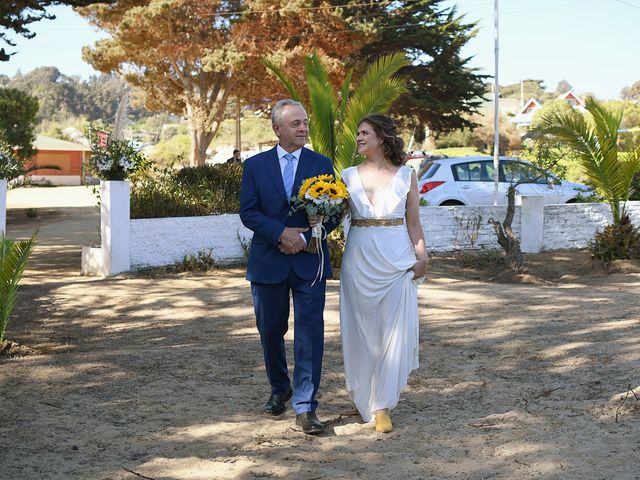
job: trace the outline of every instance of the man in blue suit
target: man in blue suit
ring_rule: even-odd
[[[324,256],[324,278],[315,282],[319,267],[319,256],[304,251],[310,238],[309,220],[304,212],[290,213],[289,198],[296,195],[302,182],[307,178],[322,174],[334,174],[331,160],[304,147],[309,136],[308,117],[301,103],[291,100],[278,101],[272,111],[272,127],[279,141],[275,148],[252,157],[245,161],[240,197],[240,217],[244,225],[254,232],[248,260],[247,277],[251,285],[257,328],[260,335],[267,375],[271,388],[271,395],[263,410],[268,414],[279,415],[285,411],[287,401],[291,398],[297,422],[307,434],[323,433],[324,427],[315,413],[321,373],[324,342],[324,329],[325,279],[332,274],[326,241],[322,241]],[[290,294],[293,298],[294,312],[294,354],[295,366],[292,383],[287,366],[284,337],[288,329]],[[325,225],[329,232],[337,225]]]

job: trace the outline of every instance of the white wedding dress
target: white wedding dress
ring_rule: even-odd
[[[413,280],[413,272],[408,271],[416,262],[415,249],[411,243],[405,223],[394,226],[351,226],[348,230],[341,271],[340,292],[340,317],[346,384],[350,396],[364,421],[371,422],[376,410],[393,408],[397,405],[400,393],[406,386],[409,373],[418,367],[418,353],[419,329],[417,295],[417,282]],[[356,167],[346,168],[341,175],[348,188],[351,219],[380,219],[405,218],[407,197],[410,187],[412,168],[403,165],[385,189],[378,195],[375,207],[369,200]]]

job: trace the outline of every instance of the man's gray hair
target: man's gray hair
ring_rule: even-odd
[[[304,106],[299,102],[292,99],[284,99],[277,102],[272,109],[271,114],[272,124],[282,125],[282,112],[285,106],[300,106],[304,111]]]

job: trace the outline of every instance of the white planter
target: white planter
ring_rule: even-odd
[[[81,275],[98,275],[107,276],[107,272],[105,272],[103,250],[101,247],[89,247],[86,246],[82,247],[81,270]]]
[[[102,181],[100,186],[101,190],[101,233],[105,276],[110,276],[130,270],[129,233],[130,207],[130,183],[126,181]]]
[[[0,179],[0,233],[6,233],[6,216],[7,194],[7,186],[8,182],[7,179]]]

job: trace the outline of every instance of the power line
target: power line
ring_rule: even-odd
[[[299,37],[301,36],[308,37],[331,35],[338,33],[363,33],[362,31],[354,29],[343,29],[341,30],[335,30],[323,32],[302,32],[298,34],[290,35],[260,35],[252,36],[252,38],[259,39],[279,39]],[[25,45],[24,49],[31,48],[61,48],[76,47],[76,45],[53,45],[49,44],[45,45],[39,45],[31,43]],[[376,27],[378,29],[389,29],[424,25],[424,22],[420,22],[416,23],[409,23],[396,25]]]
[[[634,8],[639,9],[640,11],[640,6],[629,3],[623,0],[614,0],[621,4]]]
[[[304,11],[321,10],[336,10],[342,8],[370,7],[379,6],[385,7],[391,5],[394,1],[384,1],[382,2],[371,2],[355,4],[347,4],[332,6],[304,7],[298,7],[294,11],[299,11],[304,10]],[[207,16],[227,16],[247,14],[258,14],[269,13],[290,12],[294,10],[288,8],[276,8],[278,9],[260,10],[250,10],[212,13]]]

